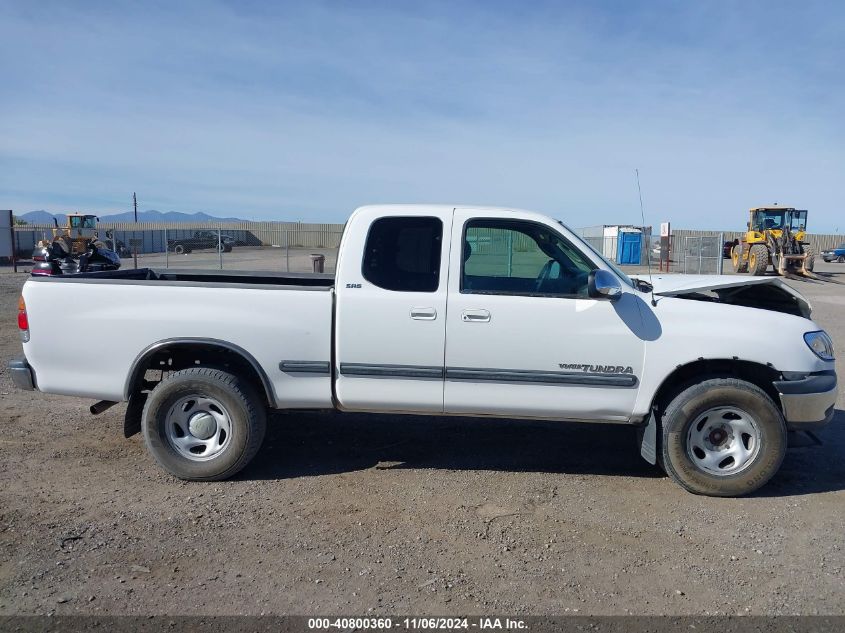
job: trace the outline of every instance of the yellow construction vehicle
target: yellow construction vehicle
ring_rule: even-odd
[[[764,275],[771,264],[779,275],[787,277],[794,274],[805,276],[812,276],[815,254],[805,241],[806,229],[807,211],[776,205],[771,206],[751,208],[747,232],[731,252],[731,256],[734,272],[748,272],[753,275]]]
[[[94,215],[75,213],[66,215],[66,224],[63,228],[58,226],[58,222],[54,219],[55,227],[52,231],[52,240],[41,240],[36,247],[46,246],[51,242],[60,242],[66,252],[72,255],[79,255],[85,253],[90,242],[94,242],[100,249],[107,246],[99,240],[97,228],[98,217]]]

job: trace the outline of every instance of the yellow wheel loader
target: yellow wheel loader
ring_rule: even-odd
[[[106,244],[99,240],[97,228],[98,217],[94,215],[73,213],[67,215],[66,226],[60,228],[54,218],[55,227],[52,231],[52,240],[41,240],[36,247],[48,246],[50,242],[59,242],[67,253],[76,256],[83,254],[88,248],[89,243],[93,241],[98,248],[106,248]]]
[[[770,264],[779,275],[788,277],[795,274],[811,277],[814,265],[815,254],[805,241],[807,211],[774,205],[769,207],[759,207],[750,209],[750,218],[747,232],[731,252],[731,256],[734,272],[748,272],[753,275],[764,275]]]

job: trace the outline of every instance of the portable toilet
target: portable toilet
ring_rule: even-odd
[[[628,229],[624,229],[620,228],[617,239],[617,245],[616,262],[619,264],[629,264],[638,265],[641,263],[642,243],[643,233],[639,230],[635,231]]]

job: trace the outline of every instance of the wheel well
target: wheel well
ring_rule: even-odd
[[[267,404],[274,407],[273,389],[269,380],[254,357],[240,347],[222,341],[192,340],[161,341],[145,350],[137,358],[130,372],[125,391],[126,398],[135,393],[150,390],[165,377],[167,373],[196,366],[210,366],[226,369],[236,375],[249,381],[259,392],[264,394]]]
[[[749,361],[731,359],[701,360],[677,367],[670,375],[666,377],[655,395],[652,408],[656,407],[658,412],[662,413],[674,397],[693,383],[712,378],[734,378],[746,381],[762,389],[773,401],[777,407],[781,410],[781,402],[773,383],[780,378],[779,372],[772,367]]]

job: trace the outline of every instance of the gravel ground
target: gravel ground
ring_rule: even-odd
[[[25,275],[3,273],[0,282],[0,615],[21,614],[657,614],[842,614],[845,591],[845,460],[845,412],[820,434],[823,446],[814,446],[803,436],[796,437],[780,472],[757,496],[741,499],[714,499],[688,494],[638,457],[632,428],[495,420],[295,413],[272,415],[266,442],[254,463],[233,482],[184,484],[156,468],[139,437],[122,438],[122,405],[94,418],[88,412],[89,401],[14,390],[5,369],[6,359],[20,352],[14,309]],[[814,304],[816,318],[845,350],[845,285],[796,283]],[[845,280],[845,265],[818,265]]]

